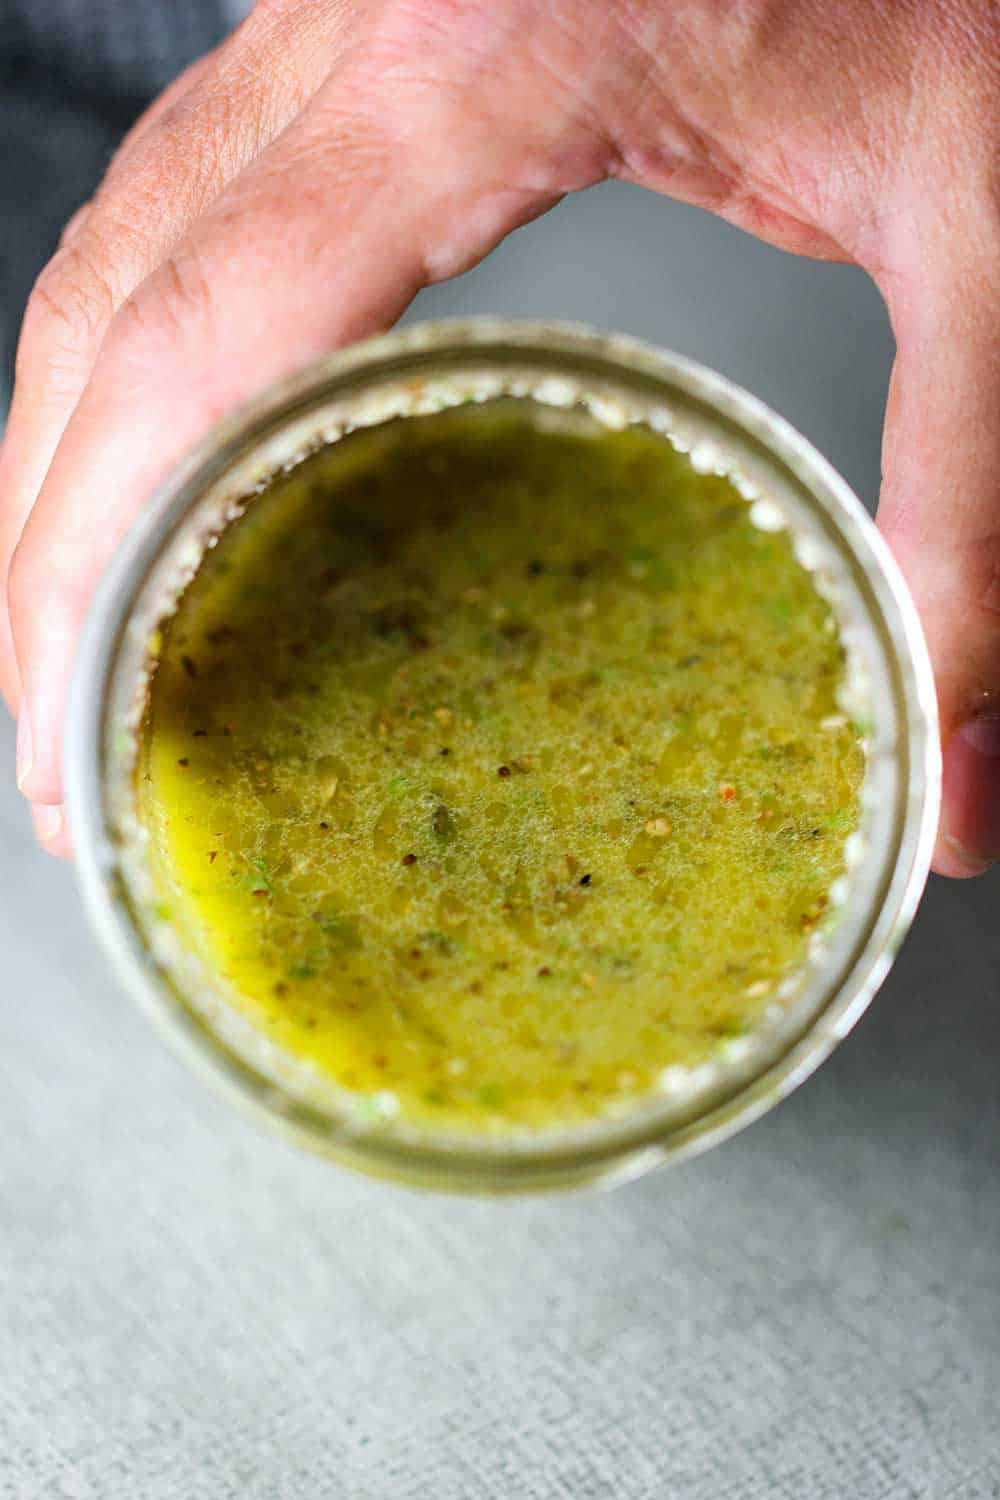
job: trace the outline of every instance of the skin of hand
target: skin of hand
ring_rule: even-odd
[[[6,577],[6,608],[0,611],[0,687],[18,719],[18,780],[46,848],[68,853],[60,767],[64,711],[76,640],[99,574],[155,484],[224,414],[314,358],[393,323],[421,286],[458,274],[565,194],[615,176],[701,206],[794,253],[856,262],[871,274],[886,301],[898,345],[885,430],[880,522],[917,598],[936,670],[945,757],[945,801],[934,866],[945,875],[976,874],[1000,855],[1000,19],[999,0],[620,0],[261,0],[242,28],[170,86],[128,136],[95,196],[74,218],[29,300],[18,353],[15,393],[0,459],[0,577]]]

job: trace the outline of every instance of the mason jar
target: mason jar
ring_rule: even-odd
[[[83,895],[95,928],[125,984],[168,1040],[196,1069],[260,1120],[334,1160],[379,1176],[434,1189],[497,1193],[614,1183],[705,1149],[750,1123],[808,1077],[858,1019],[887,974],[912,918],[928,872],[938,816],[940,764],[933,678],[914,606],[884,542],[848,485],[801,435],[749,393],[688,359],[621,337],[568,325],[476,319],[408,327],[339,352],[277,387],[213,431],[159,488],[113,561],[92,607],[81,646],[71,702],[67,757],[67,808]],[[139,736],[155,659],[154,642],[205,554],[271,480],[352,431],[469,403],[514,401],[539,425],[572,421],[611,428],[643,423],[689,455],[694,468],[728,475],[766,526],[784,526],[837,621],[864,728],[866,758],[859,824],[845,848],[846,874],[832,893],[838,919],[813,947],[785,997],[741,1046],[725,1049],[708,1065],[672,1071],[673,1082],[620,1116],[554,1130],[478,1136],[407,1128],[347,1111],[315,1076],[278,1051],[231,1009],[158,909],[135,792]]]

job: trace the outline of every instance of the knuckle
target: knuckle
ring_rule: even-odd
[[[46,266],[36,282],[31,299],[35,306],[36,314],[42,321],[66,328],[74,338],[87,337],[98,333],[113,314],[116,302],[115,289],[99,255],[75,236]]]
[[[92,197],[80,205],[71,216],[63,228],[58,244],[58,250],[64,250],[76,239],[85,227],[92,214],[97,198]]]
[[[193,329],[202,335],[212,310],[212,296],[210,282],[197,253],[189,248],[170,253],[158,270],[123,303],[115,319],[109,340],[116,353],[128,355],[139,349],[169,347],[185,342]]]
[[[99,340],[115,311],[116,299],[114,285],[99,259],[85,243],[86,237],[81,229],[51,260],[38,277],[27,304],[19,350],[19,364],[29,359],[37,346],[60,348],[68,352],[86,350]]]

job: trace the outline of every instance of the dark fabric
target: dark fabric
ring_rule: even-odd
[[[92,193],[118,140],[147,102],[186,65],[219,41],[239,11],[231,0],[0,0],[0,423],[11,383],[13,356],[23,308],[34,279],[55,248],[60,231],[73,210]]]
[[[24,82],[38,81],[86,97],[102,107],[133,106],[162,88],[181,68],[216,43],[226,29],[227,7],[223,0],[0,0],[0,64],[7,79]]]

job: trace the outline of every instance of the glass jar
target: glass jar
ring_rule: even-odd
[[[479,319],[409,327],[341,352],[285,383],[214,431],[160,488],[116,557],[95,600],[82,643],[72,698],[68,740],[67,803],[82,888],[93,923],[129,988],[178,1050],[233,1098],[312,1149],[369,1173],[437,1189],[498,1193],[614,1182],[707,1148],[753,1120],[806,1078],[854,1024],[886,975],[913,916],[928,870],[938,815],[940,765],[933,680],[917,616],[895,564],[865,511],[844,481],[799,434],[756,399],[696,363],[628,339],[565,325]],[[849,680],[864,719],[867,756],[861,822],[846,848],[848,873],[831,893],[838,920],[818,940],[781,1006],[745,1042],[695,1070],[672,1069],[673,1083],[622,1117],[533,1135],[475,1137],[411,1132],[380,1120],[361,1121],[335,1106],[317,1083],[218,1005],[167,923],[157,916],[135,801],[136,744],[155,654],[151,645],[207,549],[270,479],[351,430],[458,404],[515,398],[541,423],[578,418],[613,428],[643,422],[689,454],[695,467],[729,475],[754,508],[758,525],[789,527],[797,555],[831,605],[847,655]]]

